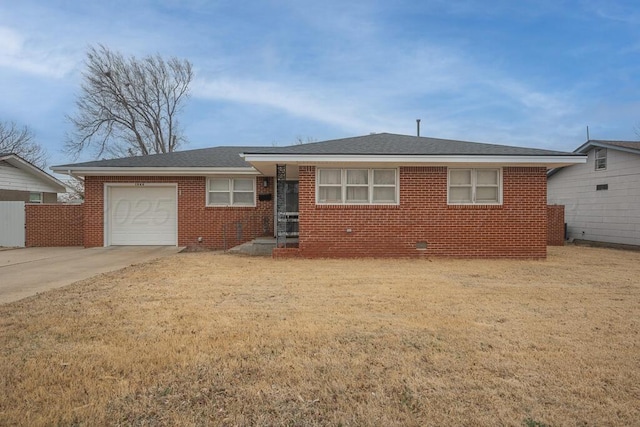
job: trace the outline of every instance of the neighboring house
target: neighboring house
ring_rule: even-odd
[[[640,245],[640,141],[617,141],[589,140],[577,149],[574,153],[587,155],[587,163],[553,170],[548,175],[548,203],[553,204],[561,204],[565,206],[565,216],[568,237],[572,239],[621,244]]]
[[[287,236],[298,236],[297,248],[287,253],[307,257],[414,257],[425,256],[542,258],[546,256],[547,222],[547,169],[585,162],[584,156],[572,153],[382,133],[285,147],[219,147],[164,154],[55,166],[53,171],[85,177],[84,246],[135,245],[170,245],[227,248],[230,242],[245,241],[261,235],[277,235],[279,246],[285,245]]]
[[[50,175],[15,154],[9,153],[0,154],[0,201],[21,201],[35,203],[57,203],[57,193],[62,193],[67,192],[64,184]]]

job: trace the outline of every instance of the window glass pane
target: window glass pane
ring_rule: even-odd
[[[395,170],[374,170],[374,184],[391,185],[395,185],[395,177],[396,175]]]
[[[209,195],[209,204],[212,204],[227,205],[230,203],[229,194],[228,192],[210,192]]]
[[[498,202],[498,187],[477,187],[476,192],[476,202]]]
[[[29,196],[29,201],[33,203],[41,203],[42,201],[42,193],[36,192],[31,192]]]
[[[595,169],[597,170],[601,170],[606,169],[606,149],[602,148],[600,149],[596,149],[595,152]]]
[[[471,170],[450,170],[450,185],[471,185]]]
[[[347,185],[352,184],[368,184],[368,170],[347,170]]]
[[[227,179],[211,179],[210,182],[210,190],[213,191],[229,191],[229,180]]]
[[[450,202],[466,202],[471,203],[471,187],[454,187],[450,189]]]
[[[341,187],[319,187],[318,201],[324,203],[342,203],[341,196]]]
[[[253,191],[253,179],[234,179],[233,182],[233,187],[234,191]]]
[[[341,170],[336,170],[324,169],[319,171],[319,184],[341,184]]]
[[[346,194],[347,202],[368,202],[368,187],[347,187]]]
[[[233,193],[234,205],[253,205],[254,199],[254,197],[253,192],[235,192]]]
[[[494,170],[478,169],[477,172],[477,185],[498,185],[498,171]]]
[[[395,203],[396,191],[395,187],[375,187],[373,190],[373,202],[378,203]]]

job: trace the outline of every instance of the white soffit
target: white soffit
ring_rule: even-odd
[[[86,167],[68,168],[51,168],[54,172],[63,174],[83,176],[197,176],[218,175],[222,174],[227,175],[261,175],[255,168],[199,168],[195,167],[191,168],[155,167],[151,168],[133,167]]]
[[[289,163],[293,162],[302,164],[321,163],[385,163],[408,164],[449,164],[453,163],[502,164],[566,165],[586,163],[586,156],[569,155],[565,156],[489,156],[467,155],[311,155],[289,154],[243,154],[245,161],[252,163],[266,162],[271,163]]]

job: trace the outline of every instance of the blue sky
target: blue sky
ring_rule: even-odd
[[[244,1],[220,0],[108,1],[0,0],[0,118],[32,126],[39,141],[50,152],[50,165],[72,160],[60,151],[69,128],[64,115],[73,113],[87,46],[101,43],[126,55],[144,56],[157,53],[191,60],[195,71],[191,95],[181,119],[189,143],[183,149],[222,145],[291,145],[297,138],[322,140],[381,132],[415,134],[415,119],[422,119],[422,135],[571,151],[585,142],[587,124],[594,139],[640,139],[635,130],[640,123],[640,6],[634,1],[490,1],[399,0],[391,1]],[[88,152],[80,160],[93,158]]]

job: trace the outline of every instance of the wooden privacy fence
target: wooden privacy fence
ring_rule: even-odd
[[[21,201],[0,201],[0,247],[25,247],[25,203]]]

